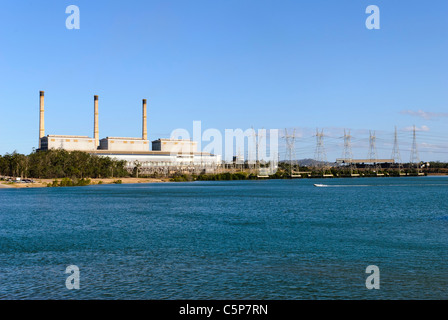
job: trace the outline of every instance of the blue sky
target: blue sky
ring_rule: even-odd
[[[379,157],[389,158],[392,149],[394,125],[398,127],[403,159],[408,160],[411,141],[410,127],[417,125],[421,160],[448,160],[448,52],[448,1],[369,1],[357,0],[329,1],[267,0],[117,1],[48,0],[44,1],[4,0],[0,12],[0,155],[15,150],[28,154],[38,144],[38,90],[46,92],[46,134],[72,134],[93,136],[93,95],[100,95],[100,136],[141,136],[141,98],[147,98],[149,108],[148,123],[150,140],[168,136],[176,128],[192,129],[193,120],[201,120],[203,129],[296,128],[302,135],[296,142],[298,158],[314,157],[314,133],[316,127],[325,129],[328,160],[340,157],[343,128],[352,129],[355,158],[365,158],[368,152],[368,130],[376,130]],[[373,4],[381,9],[381,30],[369,30],[365,27],[366,7]],[[65,28],[66,7],[73,4],[80,8],[81,30],[69,30]]]

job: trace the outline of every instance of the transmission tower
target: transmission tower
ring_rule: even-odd
[[[238,152],[238,156],[240,157],[241,165],[241,171],[244,171],[242,170],[246,168],[247,157],[246,159],[244,156],[244,148],[242,152],[241,150],[241,147],[239,147]]]
[[[376,143],[376,139],[375,130],[372,135],[372,131],[370,131],[369,146],[369,153],[368,158],[373,165],[374,170],[376,174],[378,174],[379,168],[378,164],[377,163],[378,160],[377,155]]]
[[[258,130],[258,134],[252,127],[254,136],[255,144],[255,154],[256,152],[255,159],[255,173],[258,175],[260,175],[260,169],[261,161],[264,159],[261,159],[260,154],[260,141],[262,141],[263,137],[264,129],[260,130]]]
[[[416,128],[414,124],[413,131],[413,141],[411,153],[410,158],[410,162],[411,166],[416,166],[418,172],[420,161],[418,151],[416,139]]]
[[[323,128],[320,133],[318,129],[316,129],[316,142],[315,159],[317,168],[321,167],[324,176],[327,163],[326,151],[325,150],[324,146],[324,142],[323,138],[324,138]]]
[[[239,147],[238,150],[237,156],[235,160],[235,166],[238,170],[238,165],[240,165],[239,169],[241,173],[242,172],[244,168],[244,157],[242,155],[241,151],[241,147]]]
[[[295,157],[295,145],[296,133],[294,128],[292,134],[288,134],[288,132],[286,128],[284,137],[286,144],[286,153],[287,158],[289,161],[289,173],[291,178],[293,175],[293,160]]]
[[[394,145],[391,157],[391,159],[393,159],[395,163],[399,164],[398,165],[399,174],[401,174],[402,170],[402,164],[401,157],[399,149],[398,140],[397,127],[395,127],[394,141]]]
[[[253,127],[252,128],[253,135],[255,150],[255,162],[254,166],[255,174],[258,174],[258,167],[259,163],[258,154],[258,135],[256,131],[255,131]]]
[[[253,139],[253,144],[251,149],[250,143],[248,143],[247,154],[247,161],[249,172],[252,173],[257,170],[258,150],[257,134],[253,127],[252,125],[251,130],[252,130],[251,135]]]
[[[350,130],[348,130],[348,134],[345,128],[344,130],[344,147],[343,156],[344,162],[349,164],[350,173],[353,174],[353,156],[351,144],[351,139]]]

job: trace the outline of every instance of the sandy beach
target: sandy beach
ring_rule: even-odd
[[[117,180],[121,180],[123,185],[124,184],[151,183],[169,182],[168,178],[159,179],[151,178],[108,178],[104,179],[91,179],[91,185],[98,185],[101,180],[102,184],[113,184]],[[35,183],[9,183],[5,181],[0,182],[0,188],[4,189],[9,188],[38,188],[47,187],[47,183],[52,183],[55,179],[34,179]],[[62,179],[57,179],[59,181]]]

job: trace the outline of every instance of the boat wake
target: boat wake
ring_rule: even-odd
[[[366,187],[375,186],[373,185],[332,185],[318,184],[314,184],[315,187]]]
[[[399,184],[391,185],[387,184],[367,185],[332,185],[318,184],[314,184],[315,187],[413,187],[432,186],[447,186],[447,184]]]

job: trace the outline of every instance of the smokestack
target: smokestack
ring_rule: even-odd
[[[142,133],[142,138],[143,140],[147,140],[147,100],[145,99],[143,99],[143,116]]]
[[[99,147],[99,134],[98,117],[98,113],[99,115],[98,108],[98,97],[96,94],[94,97],[94,135],[95,143],[96,147]]]
[[[44,91],[40,91],[40,111],[39,130],[39,150],[41,147],[41,137],[42,139],[45,135],[44,116]]]

